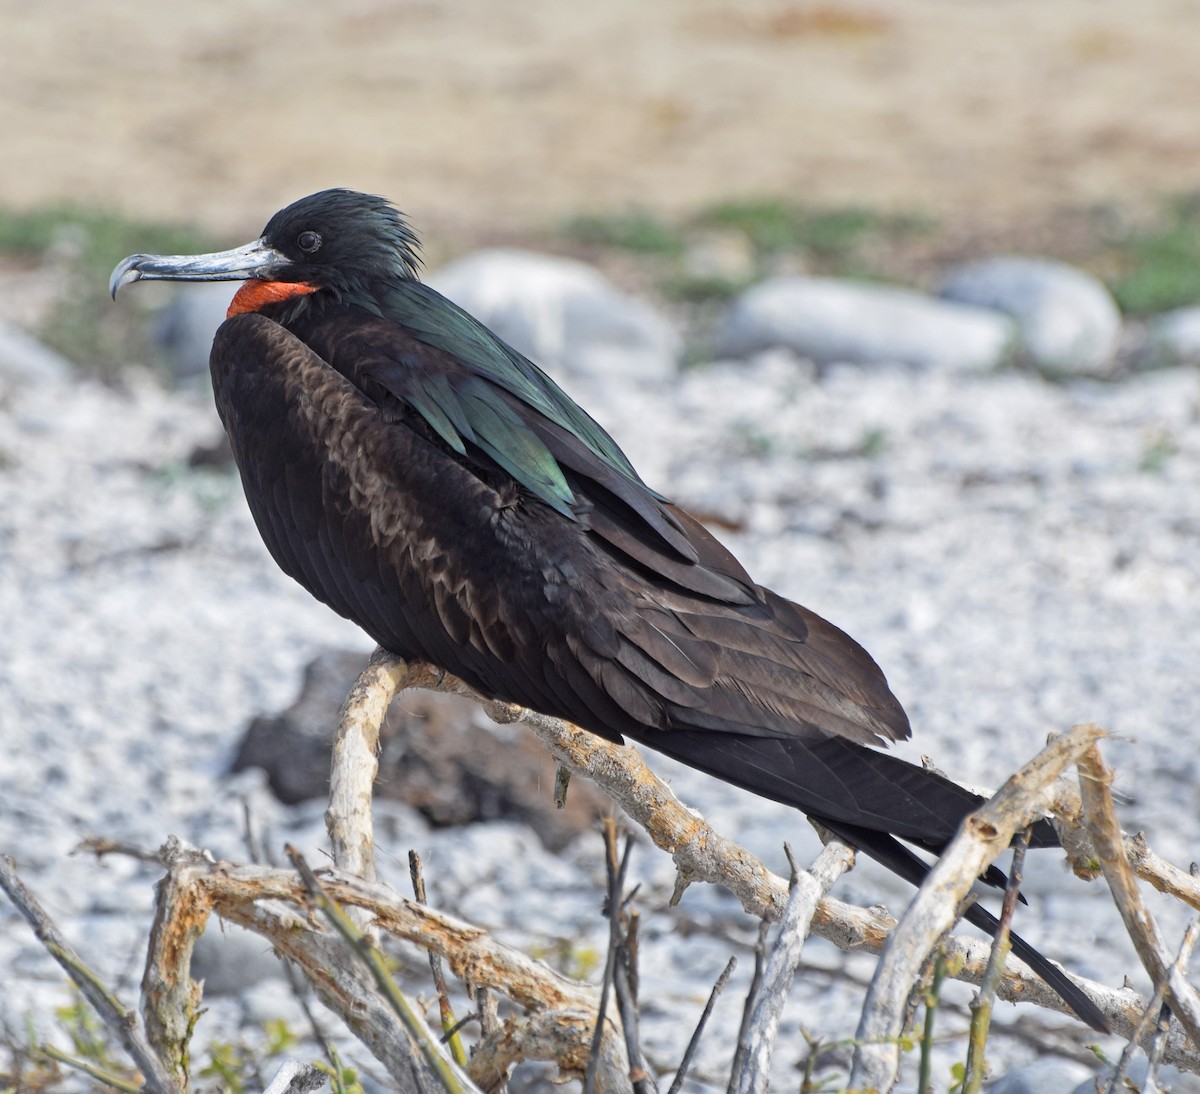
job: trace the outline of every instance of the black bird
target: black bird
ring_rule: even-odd
[[[210,354],[215,397],[259,531],[278,565],[311,593],[400,657],[434,662],[483,693],[569,720],[610,741],[633,739],[714,776],[802,811],[916,885],[929,869],[901,840],[938,854],[981,799],[952,781],[877,750],[910,734],[908,719],[871,656],[849,636],[807,609],[759,586],[696,519],[644,484],[614,441],[542,371],[461,309],[420,281],[417,239],[400,213],[383,198],[335,188],[301,199],[273,216],[257,241],[227,252],[193,256],[132,255],[115,267],[110,291],[137,280],[242,280]],[[1106,1030],[1106,1018],[1064,972],[1014,935],[1013,948],[1091,1027]],[[1033,828],[1032,846],[1057,846],[1054,830],[1045,820]],[[997,921],[976,904],[965,918],[990,933]],[[994,867],[983,880],[1004,882]]]

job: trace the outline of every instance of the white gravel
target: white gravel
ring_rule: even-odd
[[[648,481],[693,508],[740,524],[722,535],[759,579],[830,617],[871,649],[911,714],[917,740],[905,748],[971,783],[992,784],[1038,749],[1047,732],[1094,719],[1118,734],[1106,750],[1131,798],[1122,819],[1179,864],[1200,857],[1196,717],[1200,704],[1200,372],[1180,368],[1111,383],[1057,386],[1024,374],[966,376],[883,368],[824,371],[775,353],[752,362],[691,368],[669,389],[571,378],[572,392],[615,434]],[[156,871],[129,861],[68,855],[81,836],[99,834],[156,847],[171,832],[222,855],[242,858],[242,800],[274,839],[321,845],[320,808],[276,806],[253,773],[230,778],[225,771],[245,721],[291,701],[303,666],[320,646],[368,644],[276,571],[259,542],[233,478],[187,470],[187,453],[219,430],[206,397],[166,392],[137,375],[119,394],[84,380],[0,381],[0,453],[0,845],[90,960],[134,999]],[[525,830],[504,824],[435,833],[394,805],[383,820],[385,868],[403,885],[405,851],[414,844],[426,855],[432,899],[546,955],[565,953],[578,964],[605,941],[599,914],[599,839],[580,840],[564,858],[548,856]],[[754,926],[721,891],[692,887],[677,912],[664,909],[673,878],[669,859],[646,846],[632,867],[642,884],[644,1040],[653,1061],[677,1062],[709,986],[732,951],[742,966],[718,1010],[696,1073],[722,1087],[748,975]],[[1068,967],[1111,983],[1145,983],[1105,892],[1072,879],[1047,852],[1031,860],[1019,929]],[[813,942],[776,1052],[777,1088],[793,1089],[806,1046],[799,1027],[829,1039],[851,1036],[872,960]],[[797,815],[653,758],[684,798],[783,872],[783,839],[810,857],[815,843]],[[8,905],[0,903],[0,1017],[22,1038],[26,1013],[47,1033],[66,994],[61,978]],[[202,1041],[263,1018],[272,996],[254,988],[241,999],[215,1000],[198,1033]],[[840,897],[902,908],[906,886],[866,864],[839,885]],[[993,1043],[1001,1065],[1031,1058],[1029,1046],[1000,1035]],[[1172,945],[1184,917],[1162,907],[1164,933]],[[939,1075],[962,1053],[961,1041],[944,1050]]]

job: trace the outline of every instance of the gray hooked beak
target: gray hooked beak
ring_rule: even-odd
[[[199,255],[154,255],[138,254],[127,257],[117,265],[110,276],[109,289],[113,299],[121,286],[140,280],[215,281],[259,279],[272,280],[274,274],[289,263],[285,256],[260,239],[243,246],[226,251]]]

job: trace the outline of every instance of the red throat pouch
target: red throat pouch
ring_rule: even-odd
[[[317,290],[318,285],[302,282],[287,282],[256,280],[248,280],[238,290],[227,309],[226,318],[245,313],[257,312],[267,305],[294,297],[309,294]]]

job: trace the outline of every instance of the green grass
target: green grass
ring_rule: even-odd
[[[116,262],[130,253],[192,253],[214,249],[215,243],[196,230],[134,219],[118,214],[67,205],[56,205],[30,211],[0,210],[0,255],[56,268],[60,284],[56,298],[35,336],[88,372],[113,379],[131,362],[157,363],[141,312],[135,307],[114,308],[107,291],[108,276]]]
[[[571,241],[584,246],[610,248],[646,255],[676,256],[683,253],[686,241],[684,232],[664,218],[644,210],[632,210],[609,215],[593,214],[577,216],[567,222],[564,229],[566,235]]]
[[[836,264],[851,261],[864,246],[879,240],[894,241],[931,232],[934,226],[929,219],[910,214],[885,214],[860,207],[820,209],[776,199],[730,200],[715,204],[698,214],[697,223],[703,226],[735,229],[744,232],[758,252],[769,255],[793,249],[817,260]]]
[[[1148,226],[1126,230],[1112,239],[1111,244],[1120,273],[1110,282],[1113,293],[1123,312],[1136,315],[1154,314],[1200,301],[1200,194],[1170,200],[1156,219]]]

